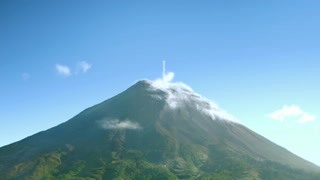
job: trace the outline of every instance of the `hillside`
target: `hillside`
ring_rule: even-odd
[[[114,97],[83,111],[71,119],[57,126],[26,138],[18,142],[0,148],[0,176],[4,179],[320,179],[320,167],[313,164],[293,154],[235,121],[232,117],[198,94],[184,84],[144,80],[138,82],[127,90]]]

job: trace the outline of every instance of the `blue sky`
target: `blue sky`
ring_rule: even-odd
[[[166,60],[168,70],[176,72],[175,80],[188,84],[197,92],[215,101],[224,109],[239,119],[244,125],[302,157],[320,165],[320,142],[319,104],[320,96],[320,44],[319,1],[249,1],[134,1],[41,1],[23,0],[17,1],[1,0],[0,6],[0,146],[11,143],[64,122],[86,108],[109,98],[126,89],[137,80],[145,78],[154,79],[161,76],[162,68],[162,60]]]

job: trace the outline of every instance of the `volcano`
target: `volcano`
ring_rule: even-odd
[[[295,155],[242,125],[233,117],[183,83],[174,83],[160,79],[158,80],[141,80],[123,92],[97,105],[88,108],[69,120],[53,128],[40,132],[15,143],[0,148],[0,179],[320,179],[320,167],[313,164]]]

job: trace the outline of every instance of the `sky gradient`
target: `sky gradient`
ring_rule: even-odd
[[[166,60],[167,70],[175,73],[175,81],[181,81],[189,85],[198,93],[212,100],[225,110],[237,118],[240,122],[253,130],[294,153],[320,166],[320,145],[319,141],[320,133],[319,113],[320,101],[320,35],[320,2],[311,0],[307,2],[287,0],[279,1],[177,1],[85,1],[78,0],[60,1],[21,0],[17,1],[1,0],[0,6],[0,146],[14,142],[38,132],[55,126],[71,118],[81,111],[121,92],[140,79],[156,79],[162,76],[162,61]]]

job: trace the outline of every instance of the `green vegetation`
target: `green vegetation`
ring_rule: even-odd
[[[82,179],[86,180],[95,179],[168,179],[205,179],[203,180],[215,179],[254,179],[320,179],[320,174],[312,173],[301,170],[293,169],[278,163],[265,161],[261,162],[251,159],[238,157],[227,153],[223,150],[213,150],[211,147],[211,152],[216,157],[204,160],[202,165],[194,165],[200,160],[192,160],[189,155],[184,158],[183,154],[172,160],[167,160],[166,163],[156,163],[148,161],[144,158],[142,151],[132,150],[117,152],[110,152],[110,158],[108,162],[104,162],[102,157],[99,163],[93,164],[85,160],[77,160],[73,162],[71,167],[62,166],[63,163],[70,164],[70,162],[63,162],[68,160],[67,156],[72,156],[64,152],[55,152],[43,155],[33,162],[26,162],[13,167],[9,172],[2,177],[5,179],[44,179]]]

